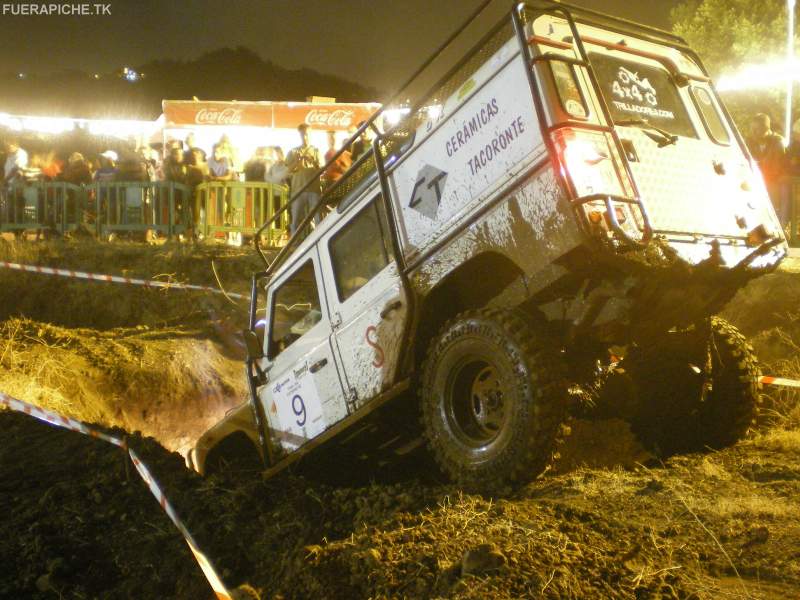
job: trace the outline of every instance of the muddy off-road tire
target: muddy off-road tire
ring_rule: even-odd
[[[535,333],[525,320],[513,312],[481,310],[465,312],[447,323],[431,342],[421,372],[420,393],[423,429],[431,453],[441,469],[452,480],[468,488],[489,491],[511,484],[520,484],[532,480],[545,469],[551,459],[567,402],[566,384],[562,377],[563,370],[552,349],[545,345],[537,346]]]
[[[669,334],[668,338],[653,347],[633,351],[623,362],[623,367],[632,380],[638,400],[638,411],[631,424],[633,430],[646,446],[664,456],[682,452],[698,451],[707,448],[719,449],[733,444],[744,436],[757,415],[760,384],[760,371],[754,351],[738,329],[723,319],[713,316],[702,333],[698,330]]]
[[[257,449],[251,440],[244,433],[235,433],[224,439],[209,452],[205,464],[205,475],[214,475],[222,473],[254,473],[264,469],[264,467]]]

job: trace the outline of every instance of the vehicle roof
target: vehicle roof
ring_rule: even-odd
[[[685,39],[669,31],[635,22],[631,20],[571,4],[557,0],[551,0],[552,3],[561,6],[570,11],[577,22],[586,24],[603,26],[609,29],[617,30],[621,33],[633,34],[648,40],[679,46],[686,50],[690,49]]]

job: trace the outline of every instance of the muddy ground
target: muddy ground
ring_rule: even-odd
[[[0,271],[0,391],[78,418],[141,433],[130,437],[229,586],[248,583],[265,598],[800,598],[800,412],[797,395],[784,390],[766,390],[764,416],[753,434],[735,447],[718,452],[674,457],[662,463],[643,450],[622,421],[572,421],[558,462],[548,474],[522,489],[494,499],[465,493],[438,480],[434,472],[423,467],[391,473],[376,471],[356,485],[345,475],[338,486],[290,473],[265,483],[255,475],[201,478],[186,470],[180,454],[207,425],[245,397],[240,348],[233,334],[244,324],[245,312],[217,295],[155,291]],[[0,598],[212,598],[211,592],[185,543],[133,470],[126,470],[123,452],[113,446],[9,412],[0,412]],[[259,265],[247,251],[218,248],[73,244],[5,244],[0,249],[2,260],[218,285],[209,265],[213,260],[225,289],[246,293],[248,272]],[[725,314],[750,337],[771,375],[800,375],[800,269],[790,268],[753,283],[737,297]]]

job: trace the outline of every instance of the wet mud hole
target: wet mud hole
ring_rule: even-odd
[[[264,598],[787,598],[800,596],[800,417],[797,395],[786,389],[765,389],[765,414],[756,431],[737,446],[719,452],[676,456],[660,464],[640,446],[624,421],[573,421],[552,470],[523,489],[493,498],[469,494],[438,480],[431,469],[404,466],[389,473],[341,462],[342,481],[335,483],[310,474],[287,473],[264,483],[256,474],[220,475],[204,479],[186,470],[181,454],[211,424],[247,397],[237,333],[246,321],[246,301],[233,306],[219,295],[153,290],[0,271],[0,391],[45,408],[126,433],[230,588],[246,582]],[[0,598],[210,598],[214,596],[185,543],[117,447],[7,411],[0,411]],[[211,260],[227,290],[246,294],[251,271],[259,266],[249,250],[179,246],[104,245],[56,242],[1,244],[0,260],[216,286]],[[784,270],[750,284],[728,308],[725,315],[749,337],[770,375],[800,376],[800,268],[789,262]]]

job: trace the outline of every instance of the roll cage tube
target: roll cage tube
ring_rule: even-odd
[[[467,27],[475,20],[493,0],[484,0],[470,15],[429,57],[390,97],[347,141],[336,153],[329,162],[322,166],[315,176],[317,178],[321,177],[329,163],[336,161],[351,144],[368,128],[372,128],[376,133],[380,133],[374,124],[378,117],[384,113],[385,107],[390,105],[401,97],[402,92],[412,84],[420,74],[432,64],[438,57],[460,34]],[[271,276],[287,255],[286,248],[293,248],[296,244],[293,240],[299,238],[298,233],[302,231],[319,211],[323,203],[322,196],[317,204],[291,237],[285,246],[271,263],[267,258],[260,246],[259,240],[264,230],[277,220],[278,216],[287,211],[300,194],[306,191],[314,180],[313,177],[301,190],[293,192],[292,196],[285,206],[278,210],[275,215],[262,225],[254,236],[254,245],[261,259],[265,265],[267,274]]]
[[[253,357],[248,354],[245,367],[246,377],[250,394],[250,404],[257,430],[260,444],[262,448],[262,460],[267,459],[270,465],[274,463],[272,449],[266,435],[266,428],[267,420],[261,404],[258,400],[257,386],[264,381],[265,375]],[[251,299],[249,311],[249,330],[254,332],[256,324],[258,292],[262,280],[268,277],[266,272],[253,273],[251,280]]]

